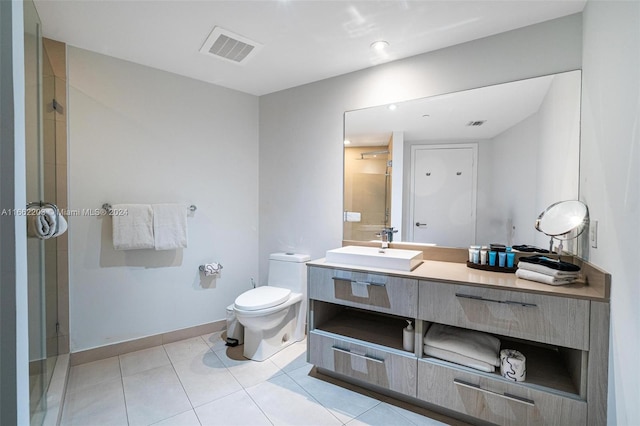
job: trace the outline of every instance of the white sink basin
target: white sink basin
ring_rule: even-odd
[[[376,247],[352,246],[347,246],[326,251],[326,262],[343,264],[357,266],[362,266],[387,269],[392,269],[404,271],[411,271],[422,263],[423,255],[422,251],[398,249],[383,249]]]

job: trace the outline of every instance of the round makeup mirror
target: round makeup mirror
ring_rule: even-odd
[[[551,237],[549,251],[553,253],[553,238],[561,241],[558,253],[561,253],[562,247],[562,241],[564,241],[576,238],[584,231],[589,221],[589,215],[587,206],[579,200],[569,200],[554,203],[539,215],[535,223],[535,228],[539,231]]]

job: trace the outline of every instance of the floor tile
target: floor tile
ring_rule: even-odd
[[[242,346],[237,347],[214,352],[243,387],[247,388],[275,377],[284,373],[269,359],[260,362],[253,361],[242,357]]]
[[[170,364],[170,361],[163,347],[161,346],[151,348],[120,355],[120,362],[123,376],[130,376],[141,372]]]
[[[242,387],[217,356],[212,351],[208,350],[204,355],[197,355],[189,359],[184,359],[173,364],[176,372],[193,407],[199,406],[243,389]]]
[[[341,425],[395,425],[440,426],[444,424],[464,425],[448,417],[358,387],[321,374],[310,364],[306,363],[306,342],[297,342],[262,362],[248,360],[242,356],[243,346],[225,347],[221,333],[213,333],[123,355],[72,367],[63,408],[61,425],[102,426],[148,425],[165,426],[233,425]]]
[[[287,375],[280,375],[260,384],[246,389],[247,392],[274,425],[342,425],[341,421],[337,418]]]
[[[164,346],[166,353],[172,363],[178,362],[185,359],[190,359],[196,356],[203,356],[205,353],[211,351],[209,346],[202,337],[199,336],[194,338],[188,339],[166,344]]]
[[[334,384],[309,375],[309,371],[313,366],[299,368],[291,372],[287,373],[292,379],[342,422],[345,423],[359,416],[379,404],[378,400],[363,394],[338,386]]]
[[[188,411],[181,413],[177,415],[153,424],[153,426],[202,426],[197,416],[193,410],[188,410]]]
[[[427,413],[434,414],[425,409],[418,407],[413,406],[407,408],[411,409],[402,408],[402,406],[407,406],[407,404],[400,402],[396,404],[390,404],[383,402],[382,404],[386,405],[392,410],[411,421],[413,424],[421,426],[444,426],[448,423],[443,423],[439,421],[429,417],[420,413]]]
[[[269,358],[271,361],[285,373],[309,365],[306,360],[306,340],[295,343],[283,349]]]
[[[67,389],[67,394],[81,389],[85,387],[91,386],[104,381],[116,379],[120,379],[121,375],[120,366],[118,356],[92,362],[76,366],[71,367],[68,380]]]
[[[366,425],[371,426],[386,426],[390,425],[399,426],[415,426],[415,423],[414,423],[394,410],[387,404],[377,404],[375,407],[359,416],[355,419],[345,424],[349,426],[362,426]]]
[[[213,351],[221,350],[226,348],[226,341],[222,338],[226,336],[226,331],[221,331],[201,336],[210,347],[211,347]]]
[[[111,426],[109,425],[118,426],[127,425],[127,414],[125,406],[125,401],[122,382],[121,378],[117,378],[100,382],[83,388],[74,392],[68,392],[65,398],[61,422],[61,426],[79,425],[80,426],[92,425]]]
[[[265,415],[247,393],[244,389],[232,394],[196,408],[195,409],[202,426],[238,426],[249,425],[253,426],[270,425],[272,424]]]
[[[124,391],[126,400],[129,425],[146,425],[163,420],[188,410],[193,409],[182,386],[172,366],[167,365],[133,375],[123,377]]]

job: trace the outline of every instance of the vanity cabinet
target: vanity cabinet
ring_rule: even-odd
[[[309,330],[307,360],[327,373],[378,391],[401,394],[420,405],[449,414],[458,413],[462,419],[506,425],[544,425],[548,424],[579,425],[606,424],[606,374],[608,358],[608,303],[562,294],[506,288],[459,281],[452,282],[430,277],[419,269],[406,273],[394,271],[387,273],[359,268],[340,267],[320,260],[308,263]],[[499,366],[494,373],[484,372],[423,354],[424,335],[433,322],[489,333],[501,339],[501,348],[517,349],[527,357],[526,381],[516,383],[501,377]],[[415,351],[403,351],[402,332],[409,319],[415,324]]]
[[[514,337],[573,348],[587,350],[589,345],[589,302],[585,300],[512,291],[499,290],[483,287],[456,285],[421,280],[419,306],[419,319],[506,336]]]

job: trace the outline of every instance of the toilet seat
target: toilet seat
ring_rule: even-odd
[[[235,308],[245,311],[256,311],[276,306],[281,304],[288,300],[291,293],[290,289],[268,286],[260,286],[245,292],[238,296],[235,301]]]

